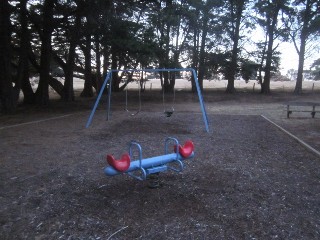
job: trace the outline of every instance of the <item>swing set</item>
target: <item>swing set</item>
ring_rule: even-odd
[[[195,70],[192,68],[182,68],[180,69],[134,69],[114,70],[110,70],[107,74],[96,100],[85,127],[87,128],[91,125],[94,115],[102,96],[105,89],[108,84],[107,116],[107,120],[111,119],[110,118],[111,106],[111,95],[112,89],[110,82],[112,78],[112,73],[116,74],[119,72],[176,72],[187,71],[192,73],[195,83],[202,113],[203,120],[205,125],[205,129],[209,134],[209,126],[208,119],[203,99]],[[165,95],[163,89],[163,96],[162,96],[164,112],[165,116],[170,117],[175,111],[174,107],[175,99],[175,90],[173,93],[173,100],[171,108],[166,108],[165,103]],[[139,87],[138,90],[139,106],[136,112],[130,111],[128,108],[128,94],[126,88],[126,99],[125,110],[132,116],[134,116],[141,112],[141,92]]]

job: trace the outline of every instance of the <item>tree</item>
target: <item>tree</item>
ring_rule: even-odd
[[[21,49],[18,53],[20,56],[23,51],[27,51],[28,56],[28,60],[27,64],[24,68],[25,73],[23,75],[25,80],[23,80],[21,88],[24,94],[24,102],[33,103],[35,102],[36,94],[34,94],[31,86],[29,77],[38,77],[40,73],[41,69],[41,48],[42,42],[41,40],[43,28],[43,20],[42,16],[43,10],[43,6],[37,1],[29,1],[28,7],[24,10],[25,7],[23,1],[28,2],[27,0],[20,0],[20,15],[24,12],[28,18],[24,17],[25,20],[22,20],[22,15],[17,25],[21,27],[15,29],[15,35],[17,39],[14,40],[14,49]],[[49,74],[48,80],[48,84],[61,96],[63,95],[63,87],[62,83]],[[19,57],[19,62],[18,76],[20,76],[20,63],[23,58]],[[56,29],[56,20],[55,18],[53,27],[51,28]],[[51,56],[49,60],[51,67],[52,61]],[[45,105],[47,104],[38,103],[41,105]],[[13,59],[14,63],[17,60]],[[26,91],[24,88],[27,88],[27,93]],[[20,45],[16,44],[20,42]],[[52,54],[52,51],[49,52]],[[51,70],[49,66],[50,72]]]
[[[94,33],[94,28],[99,27],[94,22],[94,16],[95,4],[91,4],[88,0],[84,5],[86,9],[85,14],[85,18],[86,20],[84,28],[85,30],[83,35],[84,39],[82,48],[85,60],[85,69],[84,76],[85,80],[84,84],[84,88],[80,95],[82,97],[92,97],[93,95],[93,88],[92,69],[91,60],[92,62],[92,57],[91,53],[92,47],[92,37]]]
[[[200,50],[198,55],[199,57],[198,64],[198,79],[201,91],[203,88],[203,81],[205,74],[205,70],[206,66],[205,64],[206,60],[205,58],[206,54],[207,36],[209,33],[210,28],[209,25],[210,20],[214,20],[212,14],[212,10],[215,8],[220,7],[220,4],[215,1],[206,1],[206,4],[203,6],[202,11],[203,16],[202,18],[201,29]]]
[[[155,33],[154,26],[150,27],[150,19],[143,14],[151,14],[155,3],[147,1],[133,2],[126,2],[120,1],[118,2],[113,2],[109,9],[109,18],[104,21],[104,24],[108,24],[108,32],[102,38],[101,42],[103,50],[105,70],[109,66],[111,65],[111,69],[133,69],[145,66],[156,66],[156,55],[160,52],[159,44],[156,44],[157,41]],[[112,91],[121,91],[125,88],[127,81],[121,85],[123,78],[127,78],[131,82],[133,73],[126,73],[122,72],[121,75],[116,74],[112,74]]]
[[[85,37],[85,46],[83,47],[83,51],[85,59],[85,71],[84,76],[85,80],[84,84],[84,88],[80,95],[82,97],[92,97],[93,95],[93,81],[91,72],[92,70],[91,62],[92,60],[91,52],[92,48],[91,46],[92,40],[92,36],[90,32],[88,30]],[[87,21],[87,27],[85,28],[89,29],[90,23],[90,21]]]
[[[308,43],[308,40],[312,40],[313,37],[315,42],[315,39],[320,36],[320,15],[319,11],[320,9],[320,5],[319,1],[315,0],[295,0],[292,4],[291,9],[292,9],[291,13],[286,21],[287,25],[290,29],[289,33],[296,50],[299,57],[298,69],[296,83],[294,93],[298,94],[302,93],[302,86],[304,66],[304,62],[306,55],[308,51],[307,47]]]
[[[235,76],[237,72],[238,62],[238,60],[239,46],[238,46],[240,38],[240,26],[243,19],[243,12],[246,6],[247,1],[243,0],[230,0],[226,2],[228,4],[230,20],[229,19],[230,23],[231,26],[229,27],[230,31],[228,31],[231,39],[233,43],[232,48],[231,60],[227,67],[226,76],[228,83],[227,87],[226,92],[231,93],[235,92],[234,84]]]
[[[320,58],[316,60],[315,60],[311,66],[310,68],[311,72],[311,73],[313,76],[314,80],[320,80]]]
[[[274,42],[277,38],[283,34],[280,27],[278,25],[278,18],[281,10],[286,8],[287,1],[283,0],[265,0],[261,1],[257,1],[256,6],[255,4],[257,10],[261,17],[257,19],[258,23],[265,29],[266,33],[267,40],[266,55],[265,59],[266,61],[264,70],[265,74],[261,87],[261,93],[270,93],[270,82],[272,66],[272,59],[275,51],[277,47],[274,47]]]
[[[28,0],[20,0],[20,9],[19,18],[21,26],[20,35],[19,59],[18,71],[15,88],[19,91],[22,90],[24,97],[24,103],[31,104],[35,102],[35,95],[31,86],[29,78],[30,77],[29,72],[29,68],[28,51],[30,47],[30,42],[28,30],[28,17],[27,4]]]
[[[66,23],[67,25],[66,32],[67,36],[66,40],[68,41],[69,45],[68,53],[65,66],[64,68],[65,76],[65,80],[63,90],[63,94],[62,99],[65,101],[74,101],[74,95],[73,82],[74,72],[76,53],[76,48],[79,42],[80,33],[79,28],[81,27],[81,23],[82,11],[83,6],[81,6],[81,1],[76,1],[76,6],[73,8],[69,9],[70,14],[68,14],[69,18],[68,18]],[[70,24],[69,19],[73,14],[73,20]]]
[[[221,11],[222,3],[221,1],[210,0],[205,2],[201,1],[190,1],[190,5],[188,11],[188,23],[190,27],[190,35],[188,36],[189,46],[189,54],[191,61],[190,66],[197,71],[200,89],[204,88],[203,87],[203,82],[204,78],[208,73],[210,58],[209,52],[212,51],[213,46],[217,45],[217,40],[221,34],[221,29],[219,19],[219,11]],[[196,89],[194,80],[192,77],[192,91],[196,93]]]
[[[11,10],[12,10],[8,0],[2,0],[0,3],[0,74],[0,90],[1,110],[4,112],[10,112],[14,111],[16,106],[13,87],[12,82],[11,56],[11,24],[10,20]]]
[[[42,16],[43,19],[42,24],[42,28],[40,38],[41,36],[41,45],[40,68],[40,78],[38,87],[36,91],[36,100],[39,105],[49,105],[49,89],[48,91],[49,84],[50,72],[51,50],[51,41],[52,33],[54,29],[54,7],[57,0],[45,0],[44,2]]]
[[[256,79],[257,72],[260,66],[260,65],[256,63],[246,59],[242,59],[241,67],[240,74],[241,72],[241,76],[246,82],[246,83],[251,79]]]
[[[175,65],[178,62],[172,58],[175,54],[176,57],[178,53],[173,51],[175,50],[171,41],[178,33],[178,31],[174,31],[179,28],[180,24],[180,16],[181,12],[179,9],[179,5],[176,1],[170,0],[164,0],[152,5],[152,11],[148,23],[155,28],[155,33],[159,47],[156,51],[156,55],[158,62],[158,68],[177,68],[180,67]],[[167,72],[161,72],[160,75],[161,85],[164,91],[167,92],[173,91],[173,89],[175,82],[174,74],[170,74]],[[178,49],[176,46],[176,50]]]

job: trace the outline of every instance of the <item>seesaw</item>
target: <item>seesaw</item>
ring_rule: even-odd
[[[129,147],[129,153],[123,154],[121,158],[117,160],[111,155],[107,155],[107,162],[111,165],[107,167],[103,170],[107,176],[113,176],[125,173],[134,178],[140,180],[146,180],[148,175],[165,171],[172,170],[177,172],[181,172],[184,167],[182,160],[189,159],[194,157],[194,147],[193,142],[189,140],[185,142],[185,143],[182,147],[176,138],[169,137],[165,139],[165,154],[163,155],[142,159],[142,149],[139,143],[131,140]],[[133,148],[135,147],[138,149],[139,159],[131,161],[133,154]],[[168,153],[168,146],[171,141],[174,145],[174,153]],[[140,171],[140,176],[136,173]],[[174,167],[174,165],[178,165],[178,167]]]

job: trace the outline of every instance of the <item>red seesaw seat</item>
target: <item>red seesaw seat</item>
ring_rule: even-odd
[[[188,142],[187,140],[183,146],[179,145],[178,147],[180,155],[184,158],[188,158],[192,153],[194,150],[194,145],[192,141],[190,140],[188,140]],[[174,149],[175,153],[177,151],[177,147],[175,145]]]
[[[125,172],[130,166],[130,158],[129,154],[126,153],[121,156],[121,159],[117,160],[111,155],[107,155],[107,162],[115,169],[120,172]]]

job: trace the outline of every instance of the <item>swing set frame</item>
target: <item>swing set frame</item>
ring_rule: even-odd
[[[195,83],[201,109],[206,132],[210,131],[209,127],[208,118],[201,91],[199,84],[198,79],[196,72],[193,68],[179,68],[169,69],[171,68],[165,69],[128,69],[110,70],[107,74],[101,88],[94,105],[92,110],[89,116],[88,120],[86,124],[86,128],[87,128],[91,125],[94,115],[102,96],[104,91],[107,86],[108,82],[109,83],[108,88],[108,93],[107,114],[107,120],[110,120],[111,102],[112,84],[110,84],[111,78],[112,80],[112,75],[113,73],[124,72],[184,72],[191,72],[193,76]]]

